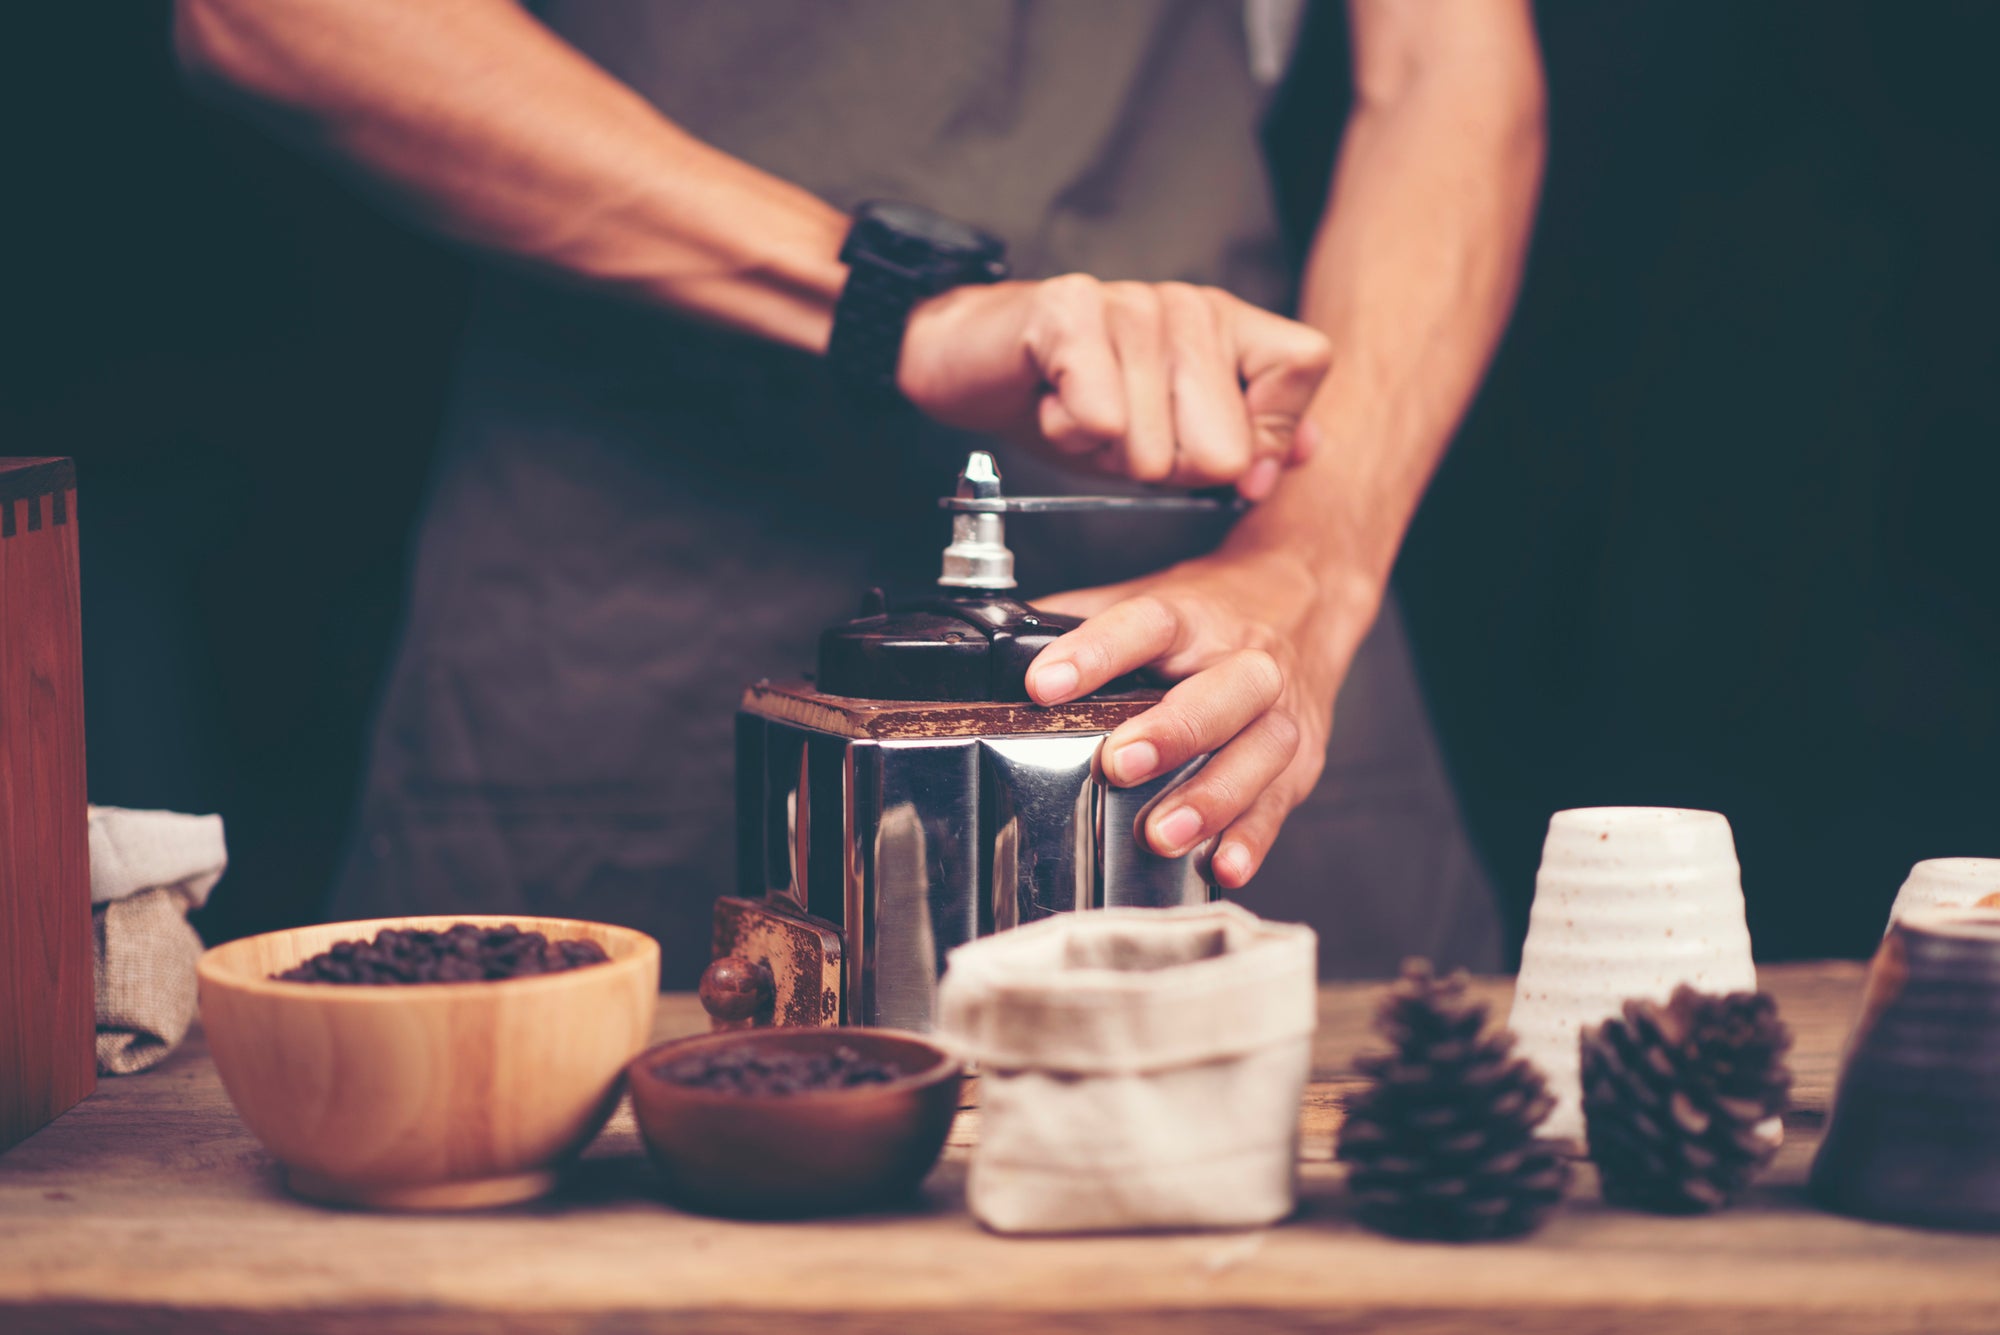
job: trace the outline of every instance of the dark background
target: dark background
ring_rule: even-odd
[[[1434,707],[1477,840],[1519,930],[1548,813],[1562,806],[1642,802],[1716,808],[1734,821],[1757,949],[1764,958],[1864,953],[1908,864],[1922,856],[2000,854],[2000,334],[2000,94],[1987,71],[2000,47],[2000,4],[1960,3],[1576,3],[1539,10],[1551,87],[1551,168],[1522,306],[1492,376],[1420,515],[1398,574]],[[367,717],[399,611],[402,577],[468,281],[467,261],[378,217],[321,172],[182,94],[168,58],[166,5],[37,6],[14,15],[7,310],[11,352],[0,375],[0,451],[75,455],[81,471],[89,760],[93,801],[224,813],[234,864],[200,923],[213,940],[315,915],[351,808]],[[1316,200],[1331,120],[1346,98],[1339,22],[1316,22],[1272,139],[1288,198]]]
[[[409,540],[433,444],[470,268],[460,257],[381,218],[318,168],[182,91],[171,59],[167,3],[29,6],[10,16],[12,180],[29,183],[6,208],[9,356],[0,378],[0,453],[73,455],[78,460],[89,788],[94,802],[224,814],[232,866],[198,923],[213,941],[315,917],[352,808],[370,706],[397,620]]]

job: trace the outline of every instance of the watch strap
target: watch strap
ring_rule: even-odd
[[[1003,245],[997,238],[912,205],[873,200],[859,205],[840,256],[850,270],[834,310],[826,359],[837,381],[864,399],[902,401],[896,380],[909,314],[920,301],[959,286],[995,282],[1007,275]]]
[[[903,339],[910,311],[929,293],[908,275],[899,273],[862,255],[852,259],[849,276],[836,303],[827,356],[841,382],[866,398],[886,400],[898,398],[897,375]]]

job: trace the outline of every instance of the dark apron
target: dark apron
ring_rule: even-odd
[[[850,614],[868,585],[914,590],[934,578],[946,528],[934,502],[976,441],[898,409],[858,411],[834,391],[817,359],[616,302],[496,273],[486,281],[466,339],[416,561],[408,619],[376,728],[360,820],[335,896],[338,915],[521,911],[637,925],[661,939],[666,985],[689,987],[706,959],[710,903],[732,885],[732,716],[746,682],[807,669],[819,629]],[[643,5],[557,1],[543,16],[559,32],[695,135],[845,207],[871,196],[910,200],[1000,233],[1021,277],[1066,273],[1217,284],[1268,307],[1286,307],[1290,288],[1255,135],[1263,96],[1248,72],[1241,6],[1225,2],[1063,4],[793,0]],[[1412,951],[1478,967],[1499,963],[1492,896],[1464,840],[1393,608],[1363,648],[1342,696],[1327,775],[1242,900],[1260,912],[1314,922],[1330,973],[1383,973]],[[1010,526],[1028,594],[1128,578],[1215,545],[1215,521],[1043,518]],[[1098,489],[1000,450],[1009,490]]]

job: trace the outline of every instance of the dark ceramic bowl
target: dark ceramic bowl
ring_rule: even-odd
[[[865,1028],[777,1028],[707,1034],[652,1047],[627,1066],[628,1081],[640,1130],[670,1199],[697,1211],[740,1217],[800,1217],[885,1208],[911,1196],[936,1163],[959,1106],[963,1065],[941,1047],[909,1033]],[[742,1046],[814,1054],[842,1045],[904,1073],[893,1081],[856,1088],[781,1095],[744,1095],[682,1085],[657,1074],[655,1069],[710,1049]]]
[[[1827,1133],[1813,1165],[1811,1184],[1815,1198],[1832,1210],[1872,1218],[1930,1226],[1988,1231],[2000,1230],[2000,911],[1919,909],[1896,921],[1872,962],[1860,1019],[1849,1044]]]

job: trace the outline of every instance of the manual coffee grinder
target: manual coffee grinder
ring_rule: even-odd
[[[1084,699],[1051,708],[1031,703],[1025,670],[1042,648],[1079,623],[1018,601],[1003,517],[1008,513],[1220,508],[1227,503],[1202,496],[1004,497],[992,456],[975,451],[942,508],[952,513],[952,537],[934,593],[893,607],[872,590],[858,618],[824,631],[812,681],[760,681],[744,692],[736,724],[738,891],[715,907],[713,961],[701,980],[700,996],[718,1028],[852,1024],[928,1030],[945,954],[966,941],[1060,912],[1109,906],[1170,906],[1210,901],[1206,846],[1175,860],[1151,852],[1136,831],[1152,805],[1207,758],[1136,787],[1113,787],[1097,763],[1102,737],[1158,700],[1161,693],[1125,678]]]

